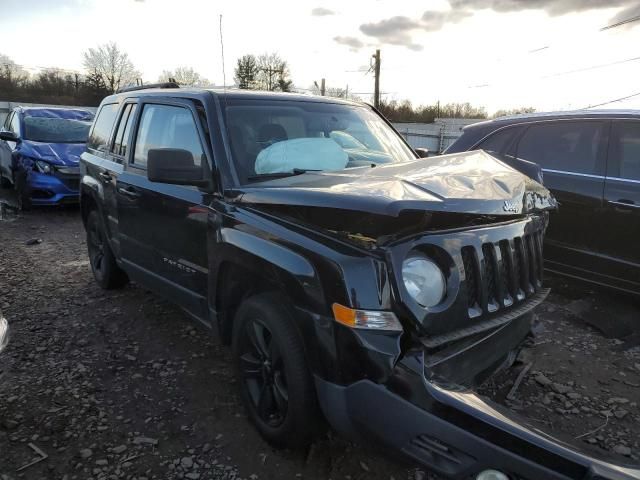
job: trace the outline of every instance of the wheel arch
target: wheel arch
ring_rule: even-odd
[[[238,307],[244,299],[255,294],[272,291],[284,294],[294,306],[321,313],[327,308],[323,290],[317,270],[310,261],[298,253],[264,238],[256,237],[248,233],[235,230],[223,234],[224,242],[218,250],[214,267],[210,272],[210,306],[217,314],[218,328],[222,341],[229,344],[231,337],[233,318]]]

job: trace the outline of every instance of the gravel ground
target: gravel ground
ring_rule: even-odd
[[[82,225],[77,209],[39,210],[0,222],[0,307],[12,326],[12,341],[0,360],[0,479],[61,479],[175,479],[424,479],[435,478],[370,446],[355,444],[329,433],[305,452],[280,451],[269,447],[246,421],[230,366],[230,352],[173,305],[132,283],[123,290],[106,292],[95,286],[89,268]],[[539,310],[535,337],[515,366],[485,384],[482,392],[513,409],[531,423],[560,438],[630,463],[640,458],[640,349],[635,335],[620,339],[606,337],[617,332],[628,334],[639,309],[632,301],[553,280],[555,292]],[[47,458],[28,466],[44,454]]]

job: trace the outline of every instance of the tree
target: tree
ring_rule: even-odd
[[[481,107],[475,107],[468,103],[453,103],[442,105],[424,105],[417,107],[413,107],[410,101],[406,100],[399,102],[394,100],[387,102],[383,101],[380,105],[380,110],[383,115],[391,121],[408,122],[433,123],[436,118],[476,118],[481,119],[488,118],[485,109]]]
[[[235,70],[235,81],[239,89],[255,89],[257,86],[257,78],[259,73],[257,60],[254,55],[249,54],[243,56],[237,60],[237,64]]]
[[[111,42],[94,48],[89,48],[84,54],[83,64],[87,72],[99,75],[110,93],[114,93],[120,88],[134,83],[140,75],[129,58],[127,53],[121,50],[116,43]]]
[[[498,117],[522,114],[533,113],[537,110],[533,107],[518,107],[520,108],[508,109],[503,109],[499,110],[494,113],[493,118],[498,118]]]
[[[17,65],[11,58],[3,54],[0,54],[0,92],[7,94],[12,91],[23,86],[28,82],[29,76],[27,72],[23,70],[21,66]]]
[[[257,60],[258,68],[258,89],[270,91],[289,91],[293,83],[289,78],[289,70],[287,62],[280,57],[277,53],[266,53],[259,56]]]
[[[175,80],[180,86],[197,86],[202,87],[210,85],[210,81],[203,77],[191,67],[177,67],[175,70],[171,71],[164,70],[157,81],[162,82],[167,82],[171,79]]]

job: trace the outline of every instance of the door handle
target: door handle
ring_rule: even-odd
[[[141,193],[138,192],[130,187],[128,188],[119,187],[117,192],[132,199],[136,199],[140,197],[141,197]]]
[[[102,180],[106,182],[110,182],[112,179],[113,178],[109,173],[105,172],[100,172],[98,175],[100,176]]]
[[[608,203],[616,206],[629,208],[633,209],[637,209],[640,208],[640,204],[636,204],[634,201],[626,199],[620,199],[616,201],[609,200]]]

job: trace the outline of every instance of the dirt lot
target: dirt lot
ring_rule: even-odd
[[[306,452],[276,451],[263,442],[248,423],[239,402],[227,347],[221,346],[177,308],[134,284],[113,293],[100,290],[93,282],[88,263],[83,229],[76,209],[35,211],[0,223],[0,307],[12,325],[12,341],[0,361],[0,479],[172,478],[203,479],[429,479],[429,474],[390,458],[374,447],[354,444],[329,433]],[[640,325],[637,303],[552,278],[555,292],[539,310],[536,336],[515,367],[493,379],[482,391],[506,404],[549,433],[629,462],[640,460],[640,352],[638,336],[628,335]],[[510,400],[505,399],[523,369],[527,369]],[[43,461],[23,468],[40,455],[33,446],[48,456]]]

